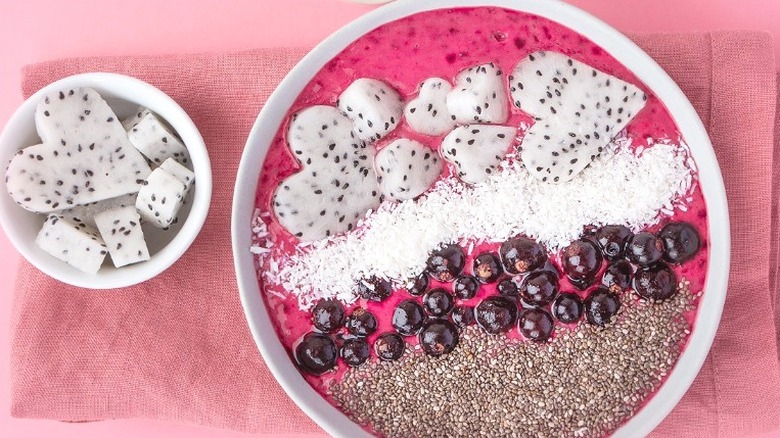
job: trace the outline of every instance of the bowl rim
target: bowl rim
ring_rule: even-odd
[[[288,73],[263,106],[250,132],[241,160],[235,186],[232,216],[232,245],[240,297],[251,333],[267,365],[279,383],[298,406],[329,434],[336,436],[369,436],[365,431],[329,403],[309,385],[295,367],[277,335],[261,294],[254,264],[254,257],[249,250],[251,243],[251,219],[255,209],[255,194],[264,157],[287,111],[310,79],[334,56],[362,35],[381,25],[412,14],[444,8],[493,6],[539,15],[568,27],[596,43],[633,72],[666,106],[687,143],[697,164],[698,174],[707,207],[710,249],[704,292],[698,307],[696,321],[686,347],[665,382],[644,406],[613,433],[613,437],[630,437],[648,434],[667,416],[689,388],[705,360],[718,327],[725,299],[730,259],[730,232],[727,200],[720,168],[707,133],[694,108],[677,85],[655,61],[633,42],[603,21],[578,8],[557,0],[432,0],[421,2],[411,0],[399,0],[367,13],[338,30],[315,47]]]
[[[64,283],[88,289],[115,289],[135,285],[155,277],[175,263],[193,243],[204,223],[210,207],[212,188],[211,165],[203,138],[189,115],[169,96],[161,90],[142,80],[122,74],[102,72],[92,72],[72,75],[47,84],[29,97],[16,109],[0,134],[0,148],[11,147],[11,138],[21,131],[34,115],[36,106],[44,94],[61,89],[81,87],[93,88],[105,99],[120,99],[130,103],[148,107],[167,121],[181,137],[191,155],[196,181],[190,212],[179,230],[170,242],[145,262],[119,268],[105,267],[95,275],[84,273],[49,256],[38,251],[34,242],[26,239],[10,216],[10,210],[19,208],[4,189],[0,195],[0,225],[17,251],[29,262],[45,274]]]

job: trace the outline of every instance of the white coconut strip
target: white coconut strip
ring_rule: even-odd
[[[452,177],[439,181],[429,193],[416,201],[385,203],[352,232],[298,248],[292,256],[274,252],[261,259],[261,272],[269,286],[280,287],[297,296],[301,309],[308,309],[320,298],[336,297],[346,303],[356,299],[353,289],[359,279],[375,275],[399,282],[423,271],[429,252],[445,242],[477,241],[496,242],[505,240],[519,233],[530,235],[554,252],[578,237],[585,225],[624,224],[637,231],[657,221],[661,215],[670,215],[677,204],[683,203],[693,181],[692,169],[686,165],[687,147],[668,144],[658,144],[635,154],[624,142],[615,153],[597,159],[590,168],[569,182],[557,184],[544,183],[531,176],[518,161],[506,161],[503,170],[482,183],[467,187]]]

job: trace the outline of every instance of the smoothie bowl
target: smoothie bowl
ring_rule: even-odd
[[[297,404],[332,435],[449,436],[499,435],[632,436],[649,432],[668,414],[694,379],[711,345],[723,305],[728,268],[728,215],[720,171],[701,121],[675,84],[646,54],[617,32],[579,10],[558,2],[443,1],[399,2],[380,9],[347,26],[317,47],[291,72],[268,101],[250,134],[240,167],[233,207],[233,244],[241,297],[251,330],[270,369]]]

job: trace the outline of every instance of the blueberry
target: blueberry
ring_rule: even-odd
[[[453,292],[455,296],[461,299],[470,299],[474,297],[480,288],[480,283],[475,277],[468,275],[461,275],[454,280],[453,285]]]
[[[399,334],[406,336],[416,335],[422,327],[425,320],[425,315],[422,306],[412,299],[402,301],[396,308],[392,317],[392,325]]]
[[[577,288],[584,289],[591,284],[602,263],[602,257],[600,252],[590,240],[580,239],[573,242],[561,251],[561,262],[563,270],[566,275]]]
[[[501,262],[499,258],[496,254],[488,252],[479,254],[474,260],[473,269],[474,276],[482,283],[494,283],[503,273]]]
[[[517,297],[519,294],[517,283],[511,278],[507,278],[498,283],[497,288],[498,291],[501,296],[512,298]]]
[[[556,276],[546,271],[536,271],[527,275],[523,280],[519,288],[519,292],[526,303],[537,306],[544,306],[548,304],[554,299],[558,292],[558,280]]]
[[[315,327],[323,332],[330,333],[337,331],[343,324],[345,319],[345,311],[341,303],[333,299],[323,299],[316,304],[312,311],[312,322]]]
[[[336,366],[338,355],[338,350],[335,343],[331,337],[325,334],[310,332],[305,335],[302,340],[295,349],[295,358],[296,362],[301,369],[307,373],[314,375],[320,375]]]
[[[450,322],[446,320],[431,320],[425,324],[418,336],[419,343],[425,353],[435,357],[450,353],[457,345],[459,341],[458,329]]]
[[[518,236],[503,243],[500,249],[500,255],[504,268],[508,273],[517,274],[528,272],[540,268],[547,259],[547,255],[543,248],[536,242],[524,236]]]
[[[518,319],[518,329],[525,338],[537,342],[544,342],[548,340],[553,333],[554,323],[552,317],[547,311],[537,308],[523,311]]]
[[[611,291],[617,293],[622,291],[630,287],[633,275],[633,268],[626,260],[618,260],[608,266],[603,274],[601,284]]]
[[[517,306],[511,301],[503,297],[494,296],[485,299],[479,303],[475,310],[475,318],[480,327],[489,334],[498,334],[510,330],[517,318]]]
[[[465,263],[465,256],[462,250],[458,245],[452,244],[435,251],[430,255],[427,261],[427,268],[430,276],[435,279],[442,282],[449,282],[454,280],[463,270]]]
[[[356,308],[347,318],[345,324],[347,331],[354,336],[362,338],[369,336],[375,332],[377,328],[377,321],[373,314],[362,308]]]
[[[469,306],[455,306],[452,311],[450,317],[452,321],[456,326],[460,328],[464,328],[474,323],[474,309]]]
[[[620,307],[620,300],[617,295],[604,288],[599,287],[590,293],[584,302],[586,316],[589,323],[599,326],[604,326],[611,322],[617,313]]]
[[[429,285],[429,279],[428,274],[424,272],[416,277],[407,281],[405,287],[409,294],[416,296],[419,296],[426,292]]]
[[[682,222],[668,223],[661,231],[659,235],[665,244],[665,249],[664,258],[667,262],[679,264],[688,260],[694,256],[699,250],[701,245],[701,240],[696,228],[690,224]]]
[[[395,333],[384,333],[375,340],[374,346],[375,352],[380,359],[384,361],[393,361],[398,359],[403,355],[405,348],[405,343],[402,337]]]
[[[357,367],[365,363],[369,356],[370,352],[368,343],[364,339],[353,338],[345,341],[340,350],[341,357],[348,366]]]
[[[431,290],[424,295],[422,300],[425,308],[430,315],[436,317],[442,317],[448,315],[454,304],[454,298],[447,290],[440,288],[436,288]]]
[[[637,234],[630,239],[626,252],[626,256],[629,260],[643,268],[648,268],[661,260],[664,254],[665,248],[663,239],[649,232],[644,231]]]
[[[567,292],[559,294],[557,298],[553,302],[551,310],[556,319],[563,323],[575,323],[580,320],[583,312],[583,303],[580,297],[574,293]]]
[[[640,270],[635,274],[634,283],[634,289],[638,295],[644,298],[656,301],[665,300],[675,295],[677,291],[677,279],[673,270],[666,263],[660,263],[646,270]]]
[[[633,233],[627,227],[620,225],[607,225],[598,229],[595,234],[594,238],[603,253],[604,257],[608,260],[615,260],[623,256],[627,243]]]
[[[371,278],[360,280],[358,283],[358,295],[362,298],[372,301],[381,302],[388,298],[392,292],[392,285],[386,280],[376,277],[369,277]]]

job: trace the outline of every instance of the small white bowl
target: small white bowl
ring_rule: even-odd
[[[298,406],[329,434],[340,437],[366,437],[370,436],[343,413],[330,404],[306,382],[281,343],[262,297],[253,256],[249,250],[252,241],[250,223],[255,207],[255,196],[264,159],[276,132],[294,101],[312,77],[343,49],[369,31],[386,23],[420,12],[442,8],[496,6],[535,14],[560,23],[595,42],[633,72],[666,106],[687,142],[697,164],[701,186],[707,205],[710,238],[709,261],[704,292],[698,307],[696,321],[686,347],[665,382],[649,401],[630,419],[613,433],[612,437],[637,437],[646,435],[664,419],[686,392],[699,371],[708,353],[718,327],[725,299],[730,257],[729,215],[722,175],[707,133],[695,110],[680,89],[661,67],[634,43],[607,24],[579,9],[560,1],[516,0],[400,0],[377,9],[359,18],[333,34],[308,53],[284,79],[271,95],[261,111],[249,135],[240,164],[234,194],[232,220],[233,253],[241,299],[251,332],[266,363],[282,387]]]
[[[192,120],[178,104],[166,94],[149,84],[131,77],[109,73],[87,73],[64,78],[46,86],[28,98],[11,117],[0,136],[0,162],[3,170],[14,154],[20,149],[41,142],[36,132],[34,117],[36,106],[44,94],[60,90],[81,87],[90,87],[99,92],[120,119],[132,113],[139,105],[147,107],[167,121],[181,137],[190,154],[195,177],[194,193],[179,213],[179,223],[166,231],[145,227],[144,231],[151,258],[147,261],[116,269],[107,258],[98,273],[93,275],[85,273],[53,257],[42,250],[35,243],[35,239],[42,225],[46,215],[29,212],[16,204],[3,186],[0,192],[0,224],[11,242],[23,257],[44,273],[67,284],[92,289],[110,289],[131,286],[155,277],[176,262],[194,241],[206,218],[209,209],[212,187],[211,166],[203,139]]]

